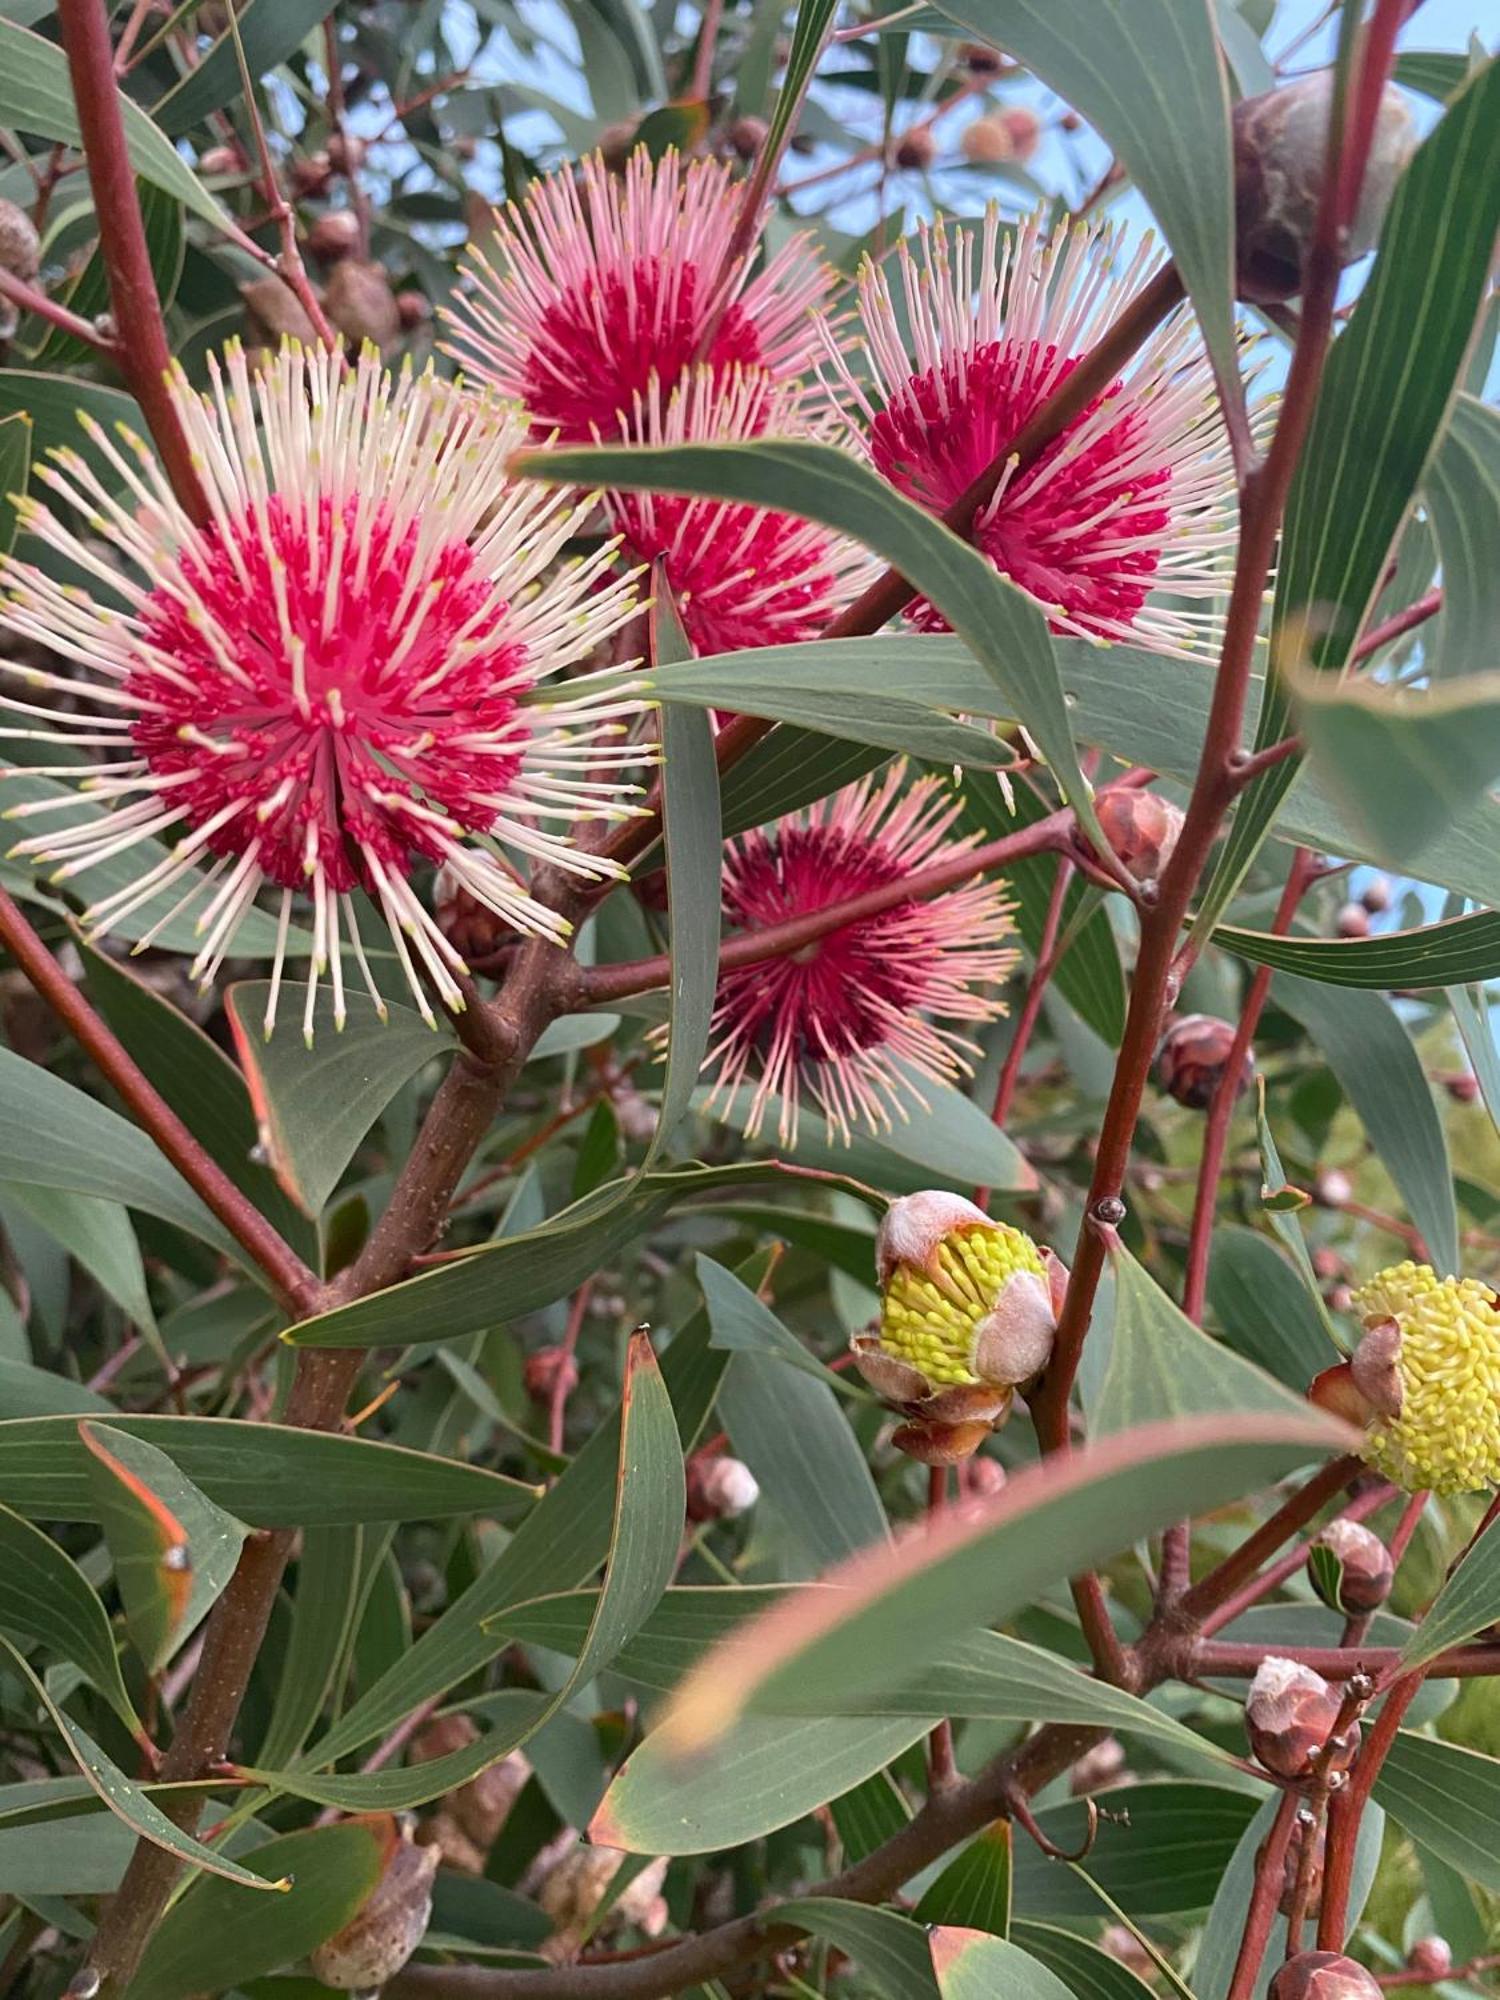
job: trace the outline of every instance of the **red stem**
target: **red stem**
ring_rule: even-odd
[[[1325,1855],[1325,1875],[1317,1936],[1319,1949],[1342,1951],[1347,1930],[1349,1901],[1358,1833],[1363,1810],[1402,1720],[1427,1675],[1438,1663],[1402,1677],[1390,1690],[1356,1760],[1347,1785],[1331,1801]]]
[[[1303,1543],[1283,1554],[1202,1618],[1200,1630],[1204,1639],[1228,1625],[1244,1611],[1277,1588],[1307,1563],[1311,1544]],[[1362,1522],[1389,1502],[1393,1489],[1383,1485],[1355,1496],[1337,1517],[1354,1522]]]
[[[1037,950],[1034,969],[998,1081],[991,1115],[993,1124],[1003,1129],[1009,1117],[1021,1066],[1042,1007],[1047,985],[1056,967],[1058,939],[1067,893],[1075,871],[1067,859],[1061,858],[1057,868]],[[988,1189],[975,1195],[979,1205],[984,1206]]]
[[[170,354],[125,137],[108,18],[100,0],[59,0],[59,25],[70,74],[99,230],[99,246],[106,270],[115,325],[122,336],[115,357],[150,429],[178,502],[195,525],[206,526],[210,516],[182,426],[168,388]]]
[[[845,925],[874,916],[894,906],[935,896],[975,875],[1031,855],[1060,850],[1073,833],[1073,814],[1063,809],[1015,833],[950,856],[932,866],[838,903],[754,932],[744,933],[725,941],[720,954],[720,971],[756,964],[794,952]],[[664,956],[583,970],[581,975],[584,1003],[598,1005],[663,986],[670,980],[670,958]]]
[[[1257,1864],[1249,1908],[1226,2000],[1248,2000],[1253,1992],[1267,1948],[1282,1885],[1285,1861],[1300,1801],[1299,1794],[1289,1789],[1282,1795],[1273,1824]]]
[[[38,287],[28,284],[0,266],[0,295],[9,298],[15,305],[88,344],[91,348],[112,359],[116,357],[116,344],[89,321],[52,299]]]
[[[1262,1563],[1320,1511],[1323,1506],[1365,1469],[1355,1457],[1342,1457],[1327,1464],[1285,1502],[1226,1559],[1186,1592],[1179,1607],[1186,1618],[1199,1619],[1216,1608],[1260,1569]]]
[[[30,983],[88,1054],[146,1132],[263,1273],[287,1309],[298,1318],[315,1310],[322,1292],[322,1284],[207,1153],[201,1144],[155,1089],[123,1045],[68,978],[10,895],[0,888],[0,939]]]

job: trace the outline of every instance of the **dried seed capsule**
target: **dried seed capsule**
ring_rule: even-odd
[[[405,1965],[426,1932],[432,1909],[432,1887],[441,1856],[435,1846],[417,1846],[404,1834],[395,1846],[376,1885],[351,1922],[309,1953],[309,1966],[323,1985],[351,1992],[378,1989]]]

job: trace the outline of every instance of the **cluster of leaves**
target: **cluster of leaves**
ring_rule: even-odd
[[[1221,2000],[1275,1799],[1241,1763],[1238,1683],[1210,1678],[1138,1698],[1093,1677],[1063,1576],[1103,1564],[1123,1632],[1151,1615],[1150,1537],[1193,1514],[1200,1571],[1229,1552],[1327,1442],[1297,1401],[1348,1340],[1347,1287],[1419,1244],[1441,1269],[1491,1271],[1500,1245],[1500,1065],[1484,991],[1500,971],[1500,705],[1487,648],[1500,613],[1500,422],[1487,403],[1500,73],[1483,56],[1422,52],[1397,68],[1435,128],[1398,195],[1379,258],[1333,351],[1284,535],[1270,647],[1318,615],[1328,669],[1443,583],[1440,616],[1375,648],[1376,679],[1256,682],[1262,748],[1297,724],[1304,747],[1247,792],[1199,913],[1206,934],[1180,1005],[1234,1020],[1254,966],[1276,973],[1256,1044],[1265,1093],[1227,1156],[1208,1277],[1207,1341],[1178,1311],[1202,1118],[1153,1093],[1136,1136],[1129,1205],[1079,1379],[1089,1433],[1123,1440],[1073,1487],[1025,1487],[936,1565],[899,1558],[834,1618],[811,1582],[921,1511],[926,1482],[888,1447],[887,1413],[831,1362],[872,1315],[878,1198],[924,1187],[989,1188],[993,1211],[1069,1247],[1124,1029],[1136,921],[1119,899],[1080,885],[1007,1129],[989,1120],[1003,1025],[968,1094],[940,1087],[895,1131],[839,1148],[810,1114],[791,1153],[751,1144],[693,1099],[716,963],[720,839],[821,797],[900,751],[942,765],[979,723],[1024,724],[1050,767],[1041,792],[1003,790],[981,763],[953,777],[970,831],[996,839],[1064,799],[1088,813],[1080,750],[1186,796],[1205,740],[1210,673],[1139,649],[1060,640],[950,534],[818,446],[553,457],[551,474],[767,499],[854,534],[946,611],[955,637],[898,635],[661,666],[674,981],[670,1061],[653,1053],[651,1002],[553,1023],[453,1196],[443,1246],[402,1283],[293,1326],[237,1244],[8,970],[0,1067],[0,1897],[0,1979],[59,1991],[141,1835],[192,1864],[132,1989],[148,2000],[232,1990],[297,1998],[299,1965],[366,1902],[394,1813],[416,1808],[447,1843],[422,1960],[539,1970],[566,1917],[549,1887],[581,1828],[626,1856],[569,1937],[648,1920],[629,1887],[651,1862],[674,1930],[724,1930],[771,1899],[793,1957],[762,1961],[767,1990],[950,2000],[1000,1989],[1028,2000],[1131,2000],[1145,1982]],[[1228,93],[1264,88],[1290,31],[1256,0],[953,0],[831,47],[826,6],[667,7],[250,0],[236,18],[210,3],[132,22],[124,122],[171,343],[193,380],[229,334],[267,330],[264,263],[277,247],[243,72],[315,257],[318,222],[347,206],[382,287],[441,304],[486,204],[597,144],[744,146],[746,121],[787,121],[823,183],[812,225],[841,269],[899,234],[906,210],[1141,192],[1165,232],[1215,358],[1234,370]],[[367,1242],[452,1051],[403,1008],[258,1040],[274,921],[247,918],[225,992],[191,996],[170,924],[136,969],[74,935],[71,910],[141,870],[138,856],[58,889],[14,859],[0,870],[141,1070],[246,1198],[325,1276]],[[1432,1680],[1405,1719],[1361,1828],[1355,1899],[1363,1954],[1384,1968],[1435,1929],[1465,1962],[1485,1954],[1487,1895],[1500,1893],[1500,1717],[1487,1684]],[[939,1845],[879,1908],[858,1872],[905,1828],[927,1785],[921,1743],[947,1717],[966,1775],[1050,1722],[1125,1743],[1088,1857],[1070,1868],[1006,1825]],[[45,0],[0,5],[0,123],[15,134],[0,193],[40,218],[44,284],[85,319],[109,306],[65,62]],[[201,1628],[248,1542],[296,1536],[225,1768],[185,1787],[153,1782],[164,1717],[180,1718]],[[142,426],[111,368],[69,333],[24,315],[0,373],[0,487],[13,492],[81,409]],[[1426,1661],[1495,1619],[1494,1548],[1413,1637],[1479,1510],[1431,1503],[1369,1642]],[[279,1423],[297,1354],[313,1346],[366,1354],[360,1417],[333,1433]],[[1220,1635],[1260,1648],[1335,1645],[1343,1625],[1298,1574]],[[793,1597],[804,1617],[704,1714],[697,1661],[735,1627]],[[665,937],[647,901],[617,892],[585,938],[598,962],[648,956]],[[977,163],[948,121],[1030,107],[1044,136],[1029,159]],[[1417,878],[1369,938],[1333,935],[1354,867]],[[717,786],[698,720],[715,706],[776,726]],[[1337,859],[1285,937],[1270,920],[1294,845]],[[761,1494],[745,1516],[693,1506],[694,1480],[727,1449]],[[1038,952],[1058,861],[1036,857],[1012,878],[1023,944]],[[1076,1849],[1089,1815],[1060,1779],[1034,1805],[1046,1841]],[[60,748],[0,781],[7,807],[52,795]],[[1036,1453],[1019,1422],[985,1448],[1013,1474]],[[1006,51],[999,75],[969,66],[965,37]],[[210,1834],[177,1826],[187,1796],[211,1799]],[[901,164],[912,129],[936,134],[932,158]],[[420,312],[387,345],[428,345]]]

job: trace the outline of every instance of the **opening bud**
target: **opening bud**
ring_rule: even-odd
[[[1239,103],[1233,111],[1238,296],[1259,303],[1287,300],[1300,291],[1303,264],[1313,238],[1327,151],[1327,132],[1333,93],[1333,72],[1324,71]],[[1411,117],[1400,91],[1387,85],[1379,107],[1358,206],[1343,246],[1343,261],[1354,262],[1374,249],[1387,206],[1416,142]]]
[[[1271,1979],[1268,1989],[1268,2000],[1382,2000],[1382,1989],[1372,1974],[1355,1960],[1327,1950],[1298,1953],[1284,1962]]]
[[[1309,1575],[1320,1597],[1331,1607],[1349,1616],[1374,1611],[1388,1599],[1395,1575],[1391,1553],[1377,1535],[1362,1524],[1340,1518],[1328,1524],[1313,1540]]]
[[[722,1455],[707,1456],[699,1454],[688,1459],[686,1468],[688,1520],[697,1523],[738,1517],[755,1505],[760,1493],[758,1483],[749,1467],[737,1459]]]
[[[1225,1073],[1236,1033],[1230,1023],[1209,1015],[1195,1014],[1179,1017],[1168,1029],[1157,1052],[1156,1071],[1161,1088],[1174,1100],[1188,1108],[1203,1110],[1209,1106]],[[1235,1083],[1235,1096],[1243,1095],[1254,1080],[1254,1066],[1248,1050]]]

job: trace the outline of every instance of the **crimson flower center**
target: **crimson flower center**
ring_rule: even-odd
[[[654,375],[664,400],[694,362],[712,304],[693,264],[674,265],[641,258],[627,272],[593,273],[548,306],[542,317],[540,337],[527,359],[523,400],[536,417],[539,432],[558,427],[566,440],[592,442],[595,433],[614,434],[621,412],[630,413],[648,395]],[[761,340],[753,320],[737,302],[724,311],[703,362],[716,371],[757,364],[762,360]]]
[[[133,743],[165,795],[197,830],[215,824],[207,844],[218,854],[243,854],[252,834],[261,870],[281,887],[299,886],[318,865],[335,891],[370,885],[364,857],[405,874],[415,854],[441,859],[438,819],[475,833],[490,829],[520,766],[530,731],[515,694],[526,681],[524,647],[500,636],[508,609],[463,542],[441,543],[355,495],[338,505],[325,494],[312,537],[303,508],[272,496],[261,522],[246,518],[209,532],[180,559],[187,595],[158,586],[142,612],[143,640],[173,672],[142,664],[127,678],[124,689],[145,704],[132,725]]]
[[[1162,555],[1162,538],[1169,526],[1170,467],[1142,463],[1140,448],[1147,423],[1118,382],[1087,406],[1010,487],[1004,486],[975,522],[975,543],[1019,588],[1078,623],[1130,621],[1145,603]],[[943,512],[1007,448],[1042,403],[1070,374],[1077,360],[1058,361],[1055,347],[1001,339],[911,378],[874,418],[869,443],[876,468],[901,491],[933,512]],[[928,604],[913,607],[914,621],[930,628],[943,623]],[[1119,398],[1122,414],[1112,423],[1100,422],[1100,412]]]

